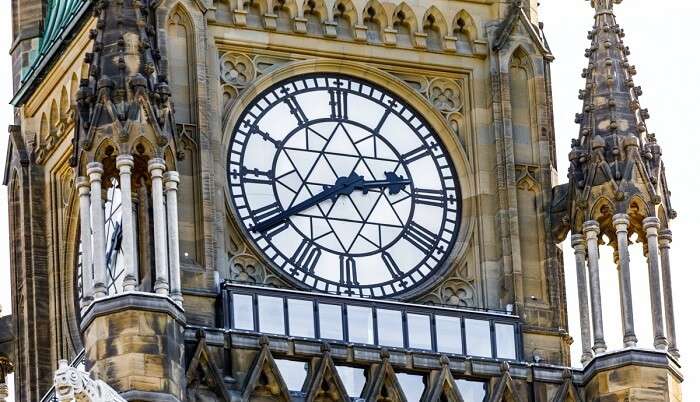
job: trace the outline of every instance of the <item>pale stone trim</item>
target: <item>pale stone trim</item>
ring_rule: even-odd
[[[155,259],[156,275],[154,287],[155,293],[164,295],[168,295],[169,289],[167,251],[165,225],[166,225],[162,177],[166,166],[164,160],[160,158],[152,158],[148,164],[148,169],[151,175],[152,189],[153,214]]]

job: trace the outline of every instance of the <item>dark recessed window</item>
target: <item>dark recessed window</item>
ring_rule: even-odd
[[[407,313],[407,317],[409,346],[410,348],[430,350],[432,349],[430,320],[430,316],[424,315]]]
[[[394,310],[377,309],[378,343],[383,346],[404,347],[403,336],[402,315],[400,311]]]
[[[437,350],[440,352],[462,354],[462,343],[460,319],[461,318],[448,316],[435,316],[436,331],[437,337]]]
[[[348,340],[351,342],[370,344],[374,344],[374,329],[372,317],[372,310],[367,307],[355,306],[349,305],[347,306],[348,324]]]
[[[516,359],[516,351],[514,333],[514,326],[510,324],[496,323],[495,328],[497,350],[499,358],[512,359]]]
[[[339,305],[325,304],[319,304],[319,317],[320,337],[326,339],[343,340],[343,330],[341,308]]]
[[[288,299],[289,335],[294,336],[313,338],[315,337],[313,307],[313,302],[308,300]]]
[[[263,296],[258,296],[259,330],[263,332],[275,334],[284,334],[284,318],[283,299],[277,297]]]
[[[237,329],[250,330],[254,330],[253,307],[253,303],[252,296],[247,295],[233,294],[233,301],[234,327]]]
[[[492,355],[491,347],[490,326],[490,321],[469,319],[465,319],[467,354],[472,356],[491,357]]]

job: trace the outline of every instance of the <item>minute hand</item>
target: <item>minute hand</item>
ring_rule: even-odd
[[[347,177],[342,177],[338,178],[335,184],[316,195],[292,207],[269,219],[255,225],[252,229],[253,232],[263,232],[275,227],[291,217],[291,216],[299,213],[326,200],[336,198],[342,195],[349,195],[356,190],[361,190],[366,194],[370,188],[377,188],[388,187],[390,194],[396,194],[408,184],[410,184],[410,180],[404,179],[391,172],[386,172],[386,180],[370,181],[365,181],[363,176],[360,176],[354,173]]]

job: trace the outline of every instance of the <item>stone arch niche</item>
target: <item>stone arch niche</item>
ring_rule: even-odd
[[[447,31],[447,26],[444,17],[436,7],[432,6],[426,11],[423,21],[423,31],[426,35],[426,46],[428,50],[439,51],[443,49],[443,37]]]
[[[193,32],[191,19],[182,6],[177,5],[171,12],[167,20],[167,33],[168,71],[170,79],[170,85],[174,107],[174,115],[176,123],[193,123],[196,109],[196,98],[192,84],[195,76],[194,67],[196,63],[193,50]]]
[[[388,21],[385,9],[377,0],[370,0],[365,7],[363,14],[363,23],[367,28],[367,39],[369,43],[379,44],[383,42],[383,33],[387,26],[387,21]]]
[[[510,88],[511,118],[512,123],[515,164],[537,164],[539,159],[537,150],[538,144],[536,125],[535,91],[533,79],[533,71],[530,59],[522,49],[518,48],[513,53],[509,66]]]

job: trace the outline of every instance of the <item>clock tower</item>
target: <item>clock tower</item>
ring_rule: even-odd
[[[615,395],[614,368],[625,367],[625,392],[641,392],[652,400],[680,399],[680,373],[670,292],[659,293],[660,280],[652,284],[652,298],[667,320],[655,320],[656,351],[635,349],[633,326],[626,339],[629,349],[605,353],[596,270],[599,233],[616,233],[622,291],[628,291],[627,230],[645,234],[650,269],[670,289],[668,213],[657,218],[650,205],[669,205],[658,147],[651,135],[628,136],[633,116],[645,119],[625,76],[631,73],[610,0],[591,1],[596,11],[582,131],[572,153],[569,187],[558,185],[550,70],[553,60],[534,1],[220,0],[49,0],[38,52],[23,69],[13,100],[18,119],[12,127],[5,181],[10,191],[13,309],[11,354],[0,349],[0,373],[15,370],[17,400],[168,401],[582,401]],[[573,368],[568,329],[561,241],[571,229],[576,253],[582,318],[593,316],[593,331],[582,329],[584,368]],[[596,189],[608,189],[617,203],[647,214],[618,211],[610,221],[600,205],[592,213],[581,205],[608,197]],[[665,378],[661,393],[647,393],[635,370],[646,380]],[[643,172],[649,183],[609,172]],[[591,174],[592,159],[600,162],[601,175]],[[604,131],[591,133],[603,120],[611,124]],[[623,300],[626,324],[633,312]]]

